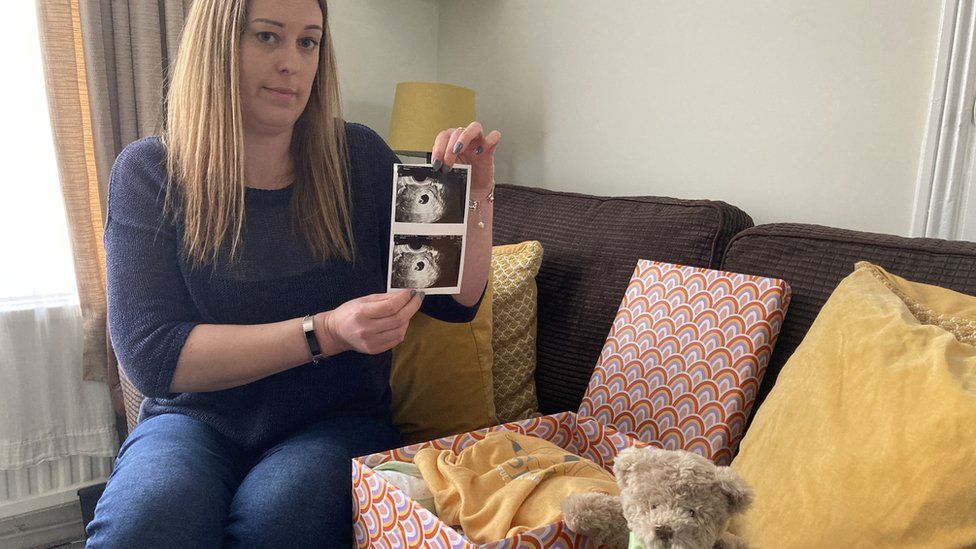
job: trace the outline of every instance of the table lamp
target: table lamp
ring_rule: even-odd
[[[429,82],[402,82],[397,84],[390,129],[388,143],[395,152],[408,156],[423,157],[430,161],[432,147],[437,134],[444,129],[455,127],[465,127],[475,120],[475,92],[471,89],[448,84]]]

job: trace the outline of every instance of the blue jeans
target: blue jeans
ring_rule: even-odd
[[[205,423],[180,414],[162,414],[140,422],[124,442],[104,492],[98,502],[92,522],[87,526],[88,547],[136,547],[140,548],[209,547],[349,547],[352,542],[351,458],[401,445],[400,434],[389,424],[372,418],[342,417],[321,421],[291,435],[259,455],[249,455]]]

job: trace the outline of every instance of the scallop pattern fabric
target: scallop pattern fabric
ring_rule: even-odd
[[[542,245],[537,241],[526,241],[522,243],[492,247],[492,336],[493,358],[492,373],[495,410],[500,423],[520,420],[539,415],[534,376],[536,368],[537,287],[535,278],[539,271],[543,255]]]
[[[636,266],[582,402],[579,413],[653,445],[696,452],[720,465],[728,465],[742,436],[790,299],[790,288],[783,280],[642,260]]]

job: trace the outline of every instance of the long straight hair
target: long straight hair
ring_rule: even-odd
[[[192,267],[216,264],[223,254],[232,262],[238,259],[244,230],[245,179],[244,174],[244,129],[239,82],[240,41],[247,24],[247,0],[195,0],[187,16],[166,99],[166,115],[161,138],[166,147],[168,180],[164,213],[176,206],[185,226],[181,247]],[[335,256],[351,262],[355,256],[347,183],[349,161],[341,109],[334,51],[328,25],[326,0],[318,0],[323,14],[324,33],[317,71],[305,110],[295,124],[291,146],[295,176],[291,203],[292,219],[314,255],[322,261]]]

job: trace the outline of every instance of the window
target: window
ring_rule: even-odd
[[[4,123],[0,138],[0,265],[0,309],[32,307],[41,303],[63,304],[78,301],[75,277],[48,111],[34,2],[13,2],[5,7],[8,42],[17,54],[0,56],[0,73],[5,84],[0,87],[0,118]]]

